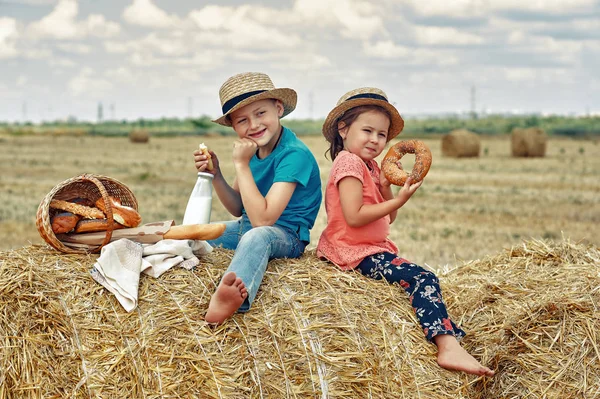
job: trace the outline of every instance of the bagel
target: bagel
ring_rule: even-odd
[[[141,222],[141,217],[139,213],[134,209],[130,207],[121,205],[121,201],[113,197],[109,197],[111,205],[113,216],[114,221],[124,226],[129,227],[137,227]],[[97,208],[106,214],[106,209],[104,201],[102,197],[97,200],[95,204]]]
[[[389,149],[382,162],[381,168],[387,180],[394,185],[403,186],[410,175],[413,184],[423,180],[430,168],[432,160],[431,152],[427,145],[423,142],[418,140],[406,140],[397,143]],[[415,154],[415,162],[412,171],[410,174],[399,167],[397,163],[407,153]]]

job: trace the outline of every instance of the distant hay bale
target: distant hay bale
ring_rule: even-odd
[[[481,144],[480,138],[477,134],[465,129],[456,129],[443,136],[442,141],[442,155],[450,157],[478,157],[480,152]]]
[[[402,288],[343,271],[316,259],[312,252],[297,260],[272,261],[253,307],[247,314],[237,314],[219,328],[209,328],[202,318],[211,295],[234,252],[219,249],[204,257],[193,272],[176,267],[157,279],[141,277],[138,308],[127,314],[114,297],[92,279],[89,272],[96,255],[62,255],[44,246],[30,246],[0,254],[0,338],[0,379],[5,397],[186,397],[239,398],[251,397],[420,398],[545,397],[549,398],[594,397],[600,385],[599,336],[600,325],[598,311],[600,279],[598,272],[599,250],[569,243],[551,244],[530,241],[503,254],[467,264],[440,277],[451,315],[468,333],[462,345],[478,359],[497,370],[497,377],[481,379],[440,369],[435,360],[436,348],[425,340]]]
[[[544,130],[536,127],[524,129],[520,128],[514,128],[511,135],[511,143],[512,155],[515,157],[544,157],[545,155],[547,143],[547,135]]]
[[[147,129],[134,129],[130,131],[129,138],[132,143],[148,143],[149,141],[150,135]]]

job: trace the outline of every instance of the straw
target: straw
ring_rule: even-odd
[[[207,304],[234,252],[218,249],[204,257],[193,272],[175,267],[157,279],[141,277],[138,309],[128,314],[113,296],[92,280],[89,271],[98,255],[62,254],[46,246],[34,245],[0,254],[0,398],[81,397],[121,398],[125,397],[290,398],[408,398],[593,397],[600,393],[599,292],[599,249],[565,241],[554,243],[535,240],[439,274],[450,314],[468,333],[462,345],[479,360],[497,370],[495,378],[483,378],[442,370],[436,363],[436,348],[425,340],[402,288],[338,269],[317,259],[311,252],[296,260],[273,260],[250,312],[236,315],[221,326],[212,329],[202,320]]]

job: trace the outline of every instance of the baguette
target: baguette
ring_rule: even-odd
[[[113,197],[109,197],[111,205],[113,216],[114,221],[126,227],[137,227],[141,222],[141,217],[139,213],[134,209],[130,207],[122,205],[119,200]],[[95,203],[96,207],[106,213],[106,209],[105,204],[103,198],[99,198]]]
[[[82,216],[88,219],[101,219],[105,218],[105,214],[99,209],[75,203],[61,200],[57,200],[53,199],[49,205],[52,208],[70,212],[74,214]]]
[[[106,231],[109,226],[108,219],[83,219],[78,222],[75,227],[74,233],[86,233],[91,232]],[[112,230],[123,229],[125,226],[122,225],[113,220]]]
[[[203,143],[202,143],[200,144],[199,145],[199,150],[202,154],[206,156],[208,161],[207,170],[211,171],[215,168],[214,167],[212,160],[212,157],[208,150],[207,146]]]
[[[210,240],[215,239],[221,236],[225,230],[226,225],[221,223],[214,223],[210,224],[201,224],[189,225],[173,226],[163,236],[164,239],[181,239],[204,240]]]

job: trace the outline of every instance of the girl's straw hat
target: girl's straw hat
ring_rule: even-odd
[[[234,75],[229,78],[221,87],[219,92],[223,115],[219,118],[213,121],[224,126],[231,126],[231,122],[227,116],[238,109],[253,102],[264,99],[275,99],[279,100],[283,103],[284,111],[282,117],[286,116],[295,109],[297,98],[297,94],[293,89],[287,88],[275,88],[269,76],[263,73],[251,72]]]
[[[370,87],[366,87],[349,91],[340,98],[336,106],[328,115],[323,125],[322,131],[327,141],[332,142],[338,131],[338,119],[347,111],[352,108],[363,105],[376,105],[380,106],[388,111],[391,117],[390,125],[387,140],[388,142],[399,134],[403,130],[404,122],[398,111],[393,105],[388,102],[387,95],[380,89]]]

